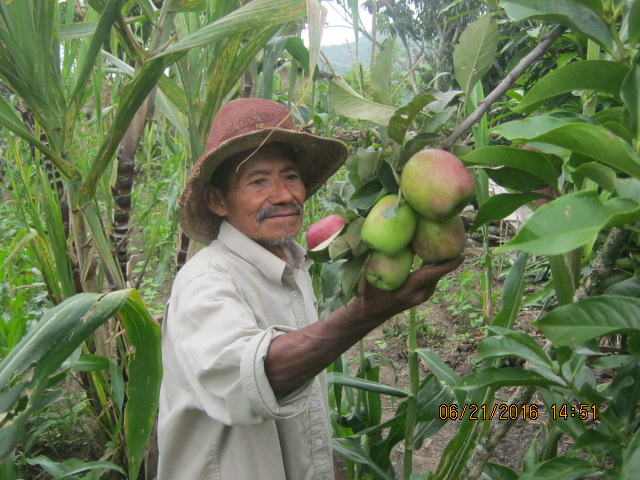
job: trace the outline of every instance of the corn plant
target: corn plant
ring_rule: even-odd
[[[159,340],[160,331],[147,312],[137,293],[131,290],[121,290],[108,294],[79,294],[68,299],[48,311],[13,350],[0,362],[0,389],[2,401],[2,426],[0,437],[0,457],[3,461],[10,456],[27,421],[32,413],[46,404],[45,390],[57,386],[64,377],[57,372],[65,360],[69,359],[91,332],[115,314],[123,324],[131,350],[127,359],[127,369],[129,373],[127,406],[124,410],[124,426],[128,452],[128,471],[131,478],[135,478],[142,463],[148,437],[154,421],[161,375]]]

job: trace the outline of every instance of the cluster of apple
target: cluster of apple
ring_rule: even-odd
[[[412,269],[416,254],[424,263],[431,264],[455,258],[465,250],[466,236],[460,213],[470,201],[475,193],[473,179],[460,160],[452,154],[438,149],[425,149],[412,156],[403,169],[401,179],[402,200],[395,194],[386,195],[376,202],[362,224],[361,238],[371,251],[364,267],[366,280],[380,289],[391,291],[403,284]],[[330,215],[310,227],[307,233],[307,245],[310,250],[330,247],[332,242],[344,228],[346,221],[337,215]]]

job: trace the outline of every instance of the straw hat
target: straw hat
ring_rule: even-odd
[[[184,232],[194,241],[207,244],[217,237],[222,218],[210,211],[205,204],[203,192],[205,186],[209,184],[216,169],[227,159],[241,152],[256,149],[263,145],[276,142],[286,143],[292,147],[306,191],[306,199],[314,194],[330,176],[334,174],[346,160],[348,153],[347,148],[341,141],[316,136],[301,130],[296,130],[289,110],[282,105],[270,100],[255,98],[246,98],[229,102],[221,107],[212,123],[204,154],[195,164],[181,196],[178,201],[179,221]]]

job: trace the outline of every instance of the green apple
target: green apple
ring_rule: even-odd
[[[367,246],[373,249],[392,255],[398,252],[408,245],[414,233],[417,222],[417,216],[414,210],[406,203],[401,204],[394,213],[395,206],[398,202],[398,195],[391,194],[385,196],[376,202],[367,216],[362,226],[361,237]]]
[[[413,155],[406,164],[401,174],[401,187],[404,198],[414,210],[424,217],[439,221],[448,219],[460,213],[465,206],[469,204],[475,193],[473,178],[460,160],[454,155],[443,150],[435,149],[424,149]]]
[[[365,264],[364,269],[365,278],[370,283],[380,289],[388,291],[395,290],[403,284],[407,278],[413,265],[414,253],[410,248],[405,247],[394,255],[389,255],[383,252],[374,250],[370,255]]]
[[[436,222],[423,217],[419,217],[417,228],[410,245],[416,254],[427,264],[437,263],[446,260],[455,258],[465,250],[466,244],[466,234],[462,220],[459,214],[442,222]]]

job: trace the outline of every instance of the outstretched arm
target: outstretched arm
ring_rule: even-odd
[[[429,266],[424,266],[411,273],[403,285],[395,291],[383,291],[364,281],[359,295],[345,306],[331,313],[325,322],[316,322],[311,325],[275,338],[270,345],[265,362],[265,371],[276,397],[280,398],[302,385],[317,375],[354,344],[389,318],[427,300],[433,295],[438,279],[459,267],[463,260],[463,255],[453,260]]]

